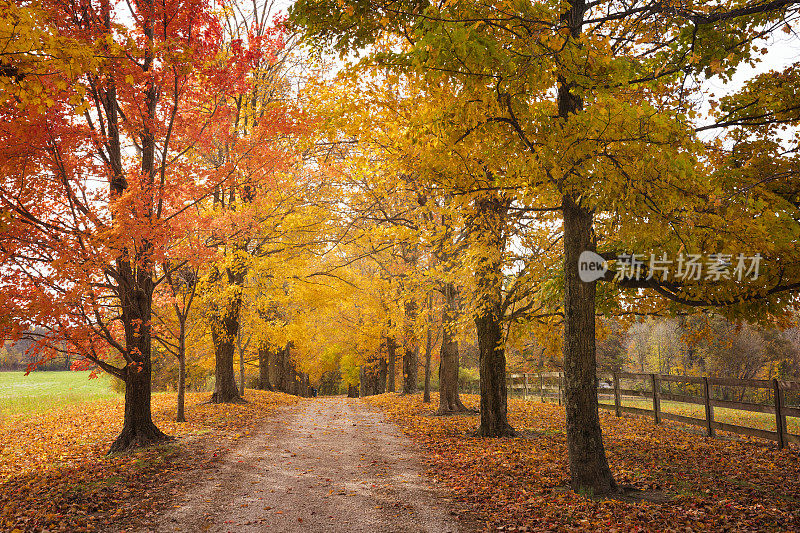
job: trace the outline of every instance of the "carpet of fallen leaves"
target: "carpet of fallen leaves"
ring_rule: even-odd
[[[0,420],[0,531],[84,531],[107,530],[110,523],[134,524],[160,504],[187,470],[198,465],[217,449],[221,452],[233,441],[244,436],[279,407],[299,401],[295,397],[284,394],[249,390],[245,393],[249,403],[218,405],[204,403],[209,397],[209,393],[189,393],[186,398],[186,423],[174,422],[175,393],[153,394],[152,405],[154,421],[163,432],[180,438],[164,444],[113,456],[105,454],[120,430],[123,417],[123,399],[116,399],[76,404],[31,416]],[[209,454],[197,453],[211,449]]]
[[[765,441],[719,438],[713,439],[684,431],[684,427],[668,421],[656,426],[650,418],[633,416],[615,417],[613,413],[600,412],[609,462],[619,484],[638,490],[645,501],[586,498],[567,489],[569,481],[563,407],[533,401],[509,400],[509,420],[520,433],[520,438],[484,439],[471,436],[479,421],[476,415],[437,417],[432,415],[438,401],[435,395],[431,404],[422,404],[420,395],[406,396],[387,394],[368,399],[422,446],[432,467],[432,475],[451,489],[457,499],[473,510],[491,531],[737,531],[800,531],[800,455],[797,448],[779,451]],[[478,396],[464,395],[466,406],[477,408]]]

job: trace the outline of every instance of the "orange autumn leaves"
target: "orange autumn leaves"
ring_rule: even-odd
[[[656,427],[649,418],[628,416],[618,419],[610,413],[600,413],[610,465],[620,485],[642,490],[651,501],[596,501],[570,491],[563,407],[532,401],[509,400],[510,422],[523,436],[511,439],[479,439],[468,435],[478,426],[475,416],[432,417],[436,401],[425,406],[418,396],[403,397],[392,394],[369,399],[420,444],[428,455],[434,476],[448,485],[459,499],[472,507],[490,530],[521,531],[745,531],[768,530],[791,531],[800,529],[800,465],[796,449],[779,451],[760,441],[708,439],[667,422]],[[463,396],[468,407],[477,407],[478,396]]]
[[[17,417],[4,420],[0,426],[0,530],[92,531],[102,529],[112,520],[123,520],[136,510],[155,505],[159,488],[179,477],[185,469],[203,458],[191,453],[191,443],[215,442],[240,438],[266,418],[272,415],[279,406],[295,403],[298,398],[283,394],[248,390],[248,405],[206,405],[207,394],[191,393],[186,397],[187,424],[173,422],[175,393],[153,394],[152,406],[155,422],[168,434],[187,438],[184,442],[149,448],[130,454],[106,456],[108,448],[120,429],[123,413],[123,401],[119,399],[72,405],[26,418]]]

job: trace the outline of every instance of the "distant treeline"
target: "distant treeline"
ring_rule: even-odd
[[[0,349],[0,371],[23,371],[27,369],[28,365],[36,361],[38,358],[29,352],[35,341],[36,332],[34,331],[23,335],[22,339],[15,343],[5,342]],[[60,355],[55,358],[50,360],[43,364],[37,366],[36,370],[69,370],[72,363],[72,358],[68,355]]]

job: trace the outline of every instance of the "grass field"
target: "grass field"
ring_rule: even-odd
[[[775,418],[774,414],[754,412],[734,409],[714,407],[714,420],[721,422],[771,431],[775,431]],[[705,409],[703,405],[665,400],[661,399],[661,411],[705,420]],[[644,409],[652,409],[652,400],[644,398],[633,398],[625,395],[622,400],[622,406]],[[800,417],[786,417],[788,432],[800,436]],[[604,396],[599,400],[602,404],[614,404],[613,397]],[[535,395],[528,396],[528,401],[541,401],[539,396]],[[512,397],[521,398],[520,394],[515,391]],[[547,398],[548,403],[554,403],[554,398]],[[694,427],[686,425],[687,429]]]
[[[714,407],[714,420],[722,422],[771,431],[775,431],[775,414],[762,413],[725,408]],[[661,400],[661,409],[666,412],[705,420],[705,409],[703,405],[663,400]],[[652,401],[647,399],[639,399],[625,398],[621,405],[646,409],[652,409]],[[787,417],[787,425],[789,432],[797,435],[800,434],[800,419],[793,417]],[[603,400],[603,403],[613,403],[613,399],[609,400]]]
[[[110,378],[106,375],[101,375],[96,379],[89,379],[89,371],[35,371],[26,376],[21,372],[0,372],[0,415],[4,416],[23,415],[41,412],[54,408],[82,402],[112,398],[121,396],[110,388]]]

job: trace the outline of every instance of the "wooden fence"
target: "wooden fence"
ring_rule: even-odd
[[[800,435],[790,433],[786,423],[787,417],[800,417],[800,382],[776,380],[678,376],[644,373],[616,373],[598,376],[598,398],[600,408],[612,410],[620,417],[623,412],[651,416],[656,424],[664,420],[671,420],[705,428],[706,435],[714,437],[717,430],[775,441],[781,449],[789,443],[800,444]],[[510,374],[506,377],[509,397],[516,394],[524,399],[536,399],[556,401],[561,405],[563,394],[563,374],[559,372]],[[775,431],[723,422],[714,419],[714,407],[774,415]],[[662,400],[702,406],[703,418],[673,413],[663,410],[661,404]],[[636,407],[622,404],[626,401],[646,402],[647,406]],[[467,391],[475,393],[479,391],[477,382],[467,384]]]

